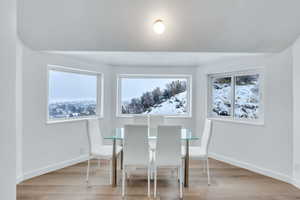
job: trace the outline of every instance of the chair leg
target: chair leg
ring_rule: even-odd
[[[151,169],[149,165],[148,167],[148,171],[147,169],[148,173],[148,199],[150,196],[150,178],[151,170],[150,172]]]
[[[182,181],[183,179],[183,175],[182,170],[183,172],[182,167],[181,165],[179,168],[180,176],[179,174],[180,178],[180,182],[179,180],[180,186],[180,199],[184,198],[183,197],[183,192],[182,189],[183,191],[182,185],[183,187],[183,181]]]
[[[90,164],[90,159],[89,157],[88,162],[87,168],[86,181],[87,184],[88,186],[89,178]]]
[[[156,198],[157,192],[157,169],[158,168],[154,167],[154,198]]]
[[[150,179],[153,180],[154,178],[154,170],[152,164],[150,167]]]
[[[207,171],[208,183],[209,186],[210,184],[210,178],[209,165],[209,159],[207,158],[206,162],[207,166],[206,165],[207,170],[206,168]]]
[[[125,182],[126,177],[125,173],[126,175],[125,169],[123,166],[122,175],[122,197],[126,196],[125,195]]]
[[[177,179],[180,184],[181,179],[179,178],[181,178],[180,175],[180,168],[178,168],[177,171]]]
[[[112,160],[109,160],[109,174],[110,184],[112,184]]]

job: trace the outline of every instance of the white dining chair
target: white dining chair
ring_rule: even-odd
[[[164,125],[164,120],[165,120],[164,116],[160,115],[149,115],[148,118],[148,129],[149,145],[151,150],[154,151],[156,147],[156,139],[153,139],[157,137],[157,129],[159,125]]]
[[[189,149],[189,158],[192,160],[196,160],[205,161],[204,165],[204,169],[206,167],[207,176],[208,180],[208,185],[210,185],[210,175],[209,166],[208,151],[212,133],[212,121],[208,119],[205,120],[205,125],[204,130],[202,135],[201,140],[200,146],[190,146]],[[184,146],[183,148],[182,146],[183,157],[186,155]]]
[[[158,126],[157,144],[154,158],[153,162],[154,176],[154,196],[156,199],[157,189],[157,172],[158,168],[163,168],[178,169],[179,173],[180,194],[180,198],[182,198],[182,191],[183,179],[181,153],[181,127],[179,126]]]
[[[125,194],[125,182],[127,175],[127,170],[131,167],[142,167],[147,169],[148,185],[148,197],[150,197],[150,169],[151,165],[150,152],[148,142],[148,129],[147,125],[125,125],[124,130],[124,138],[123,147],[124,151],[123,156],[123,161],[122,184],[122,195],[124,198]]]
[[[87,171],[86,179],[87,185],[89,181],[90,165],[90,161],[91,159],[104,160],[108,160],[110,164],[109,167],[110,167],[109,171],[110,177],[110,182],[111,180],[112,173],[111,171],[113,147],[112,145],[105,145],[103,141],[103,139],[99,126],[99,121],[96,119],[92,119],[87,121],[87,128],[89,147],[89,153]],[[116,148],[116,152],[117,156],[119,156],[121,151],[122,151],[122,147],[117,145]]]

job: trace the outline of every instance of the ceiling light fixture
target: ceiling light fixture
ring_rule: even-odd
[[[160,34],[164,33],[165,29],[165,24],[164,26],[163,20],[159,19],[155,21],[154,21],[153,25],[153,29],[156,34]]]

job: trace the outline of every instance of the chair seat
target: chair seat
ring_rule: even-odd
[[[194,146],[190,146],[189,149],[189,154],[190,158],[199,159],[206,159],[207,157],[207,155],[204,149],[203,148]],[[184,146],[182,146],[182,156],[185,157],[186,153],[186,147]]]
[[[101,146],[95,149],[93,153],[92,151],[92,156],[97,158],[104,159],[111,159],[112,157],[113,150],[113,146],[111,145],[104,145],[102,146]],[[122,147],[120,146],[116,146],[116,152],[117,156],[122,150]]]

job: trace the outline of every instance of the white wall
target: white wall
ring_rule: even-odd
[[[83,69],[105,73],[104,74],[105,85],[109,85],[109,72],[107,66],[97,66],[71,59],[61,56],[33,51],[24,47],[23,50],[23,92],[23,128],[22,147],[23,173],[25,179],[68,165],[84,160],[88,150],[86,132],[86,122],[84,121],[50,124],[46,124],[47,86],[47,65],[51,64]],[[110,90],[105,88],[105,106],[104,114],[105,118],[100,120],[104,131],[110,128],[109,112],[110,96]]]
[[[16,52],[17,56],[16,65],[16,152],[16,181],[18,184],[21,180],[22,182],[23,174],[23,168],[22,163],[23,165],[22,156],[22,152],[23,126],[23,116],[22,112],[23,104],[22,84],[23,76],[22,72],[23,70],[23,64],[22,53],[23,53],[22,49],[22,45],[21,41],[17,41]]]
[[[299,38],[295,43],[293,47],[293,142],[294,140],[293,147],[293,175],[295,184],[299,186],[300,188],[300,92],[299,88],[300,84],[300,36]]]
[[[0,24],[1,26],[0,37],[0,99],[0,153],[1,164],[0,165],[0,199],[7,200],[14,200],[16,197],[15,176],[16,178],[16,136],[15,117],[16,105],[15,101],[16,71],[16,1],[12,0],[0,0]]]
[[[158,68],[154,67],[111,67],[100,65],[93,65],[59,55],[37,52],[24,47],[22,53],[23,61],[22,80],[23,86],[22,90],[23,96],[23,118],[22,155],[24,180],[46,172],[84,160],[87,152],[87,142],[85,121],[73,122],[68,122],[53,124],[46,124],[47,84],[47,64],[52,64],[72,67],[73,68],[87,69],[104,73],[104,118],[100,120],[101,125],[104,135],[109,135],[113,133],[114,127],[120,127],[128,121],[128,118],[117,118],[116,115],[117,74],[131,73],[136,74],[185,74],[192,75],[193,82],[196,83],[196,68],[192,67],[187,68],[169,67]],[[195,128],[196,104],[196,89],[193,93],[193,117],[189,118],[185,118],[171,119],[167,120],[167,124],[181,124],[186,127]],[[85,154],[80,154],[82,148],[85,150]]]
[[[265,124],[261,126],[215,121],[214,126],[213,137],[211,149],[212,155],[217,158],[268,175],[287,181],[291,178],[292,174],[292,75],[292,49],[288,49],[281,53],[268,55],[253,56],[222,60],[200,68],[188,67],[151,67],[147,66],[135,67],[94,65],[62,56],[38,52],[23,47],[22,51],[23,57],[22,83],[23,103],[23,128],[22,149],[24,179],[77,162],[85,159],[85,154],[80,154],[81,149],[87,150],[85,122],[73,122],[53,124],[46,124],[47,85],[46,72],[47,63],[103,72],[105,81],[104,119],[100,119],[104,136],[112,133],[114,127],[119,127],[128,122],[127,118],[117,118],[116,114],[117,74],[191,74],[193,79],[193,99],[192,118],[166,120],[168,124],[180,124],[193,129],[196,136],[201,134],[206,113],[206,74],[227,71],[231,71],[254,68],[260,68],[264,70],[265,79],[264,84]]]
[[[197,80],[196,74],[197,68],[193,67],[153,67],[149,66],[131,67],[127,67],[122,66],[118,67],[113,67],[112,72],[111,82],[112,88],[112,114],[113,112],[112,119],[113,123],[114,121],[113,127],[119,127],[126,123],[130,123],[129,118],[116,117],[116,104],[117,96],[116,98],[117,90],[117,78],[118,74],[170,74],[179,75],[177,74],[192,75],[192,85],[196,85],[195,84]],[[166,124],[179,124],[185,127],[195,129],[195,117],[197,113],[196,110],[196,89],[192,88],[192,118],[167,118],[165,121]]]
[[[196,90],[200,91],[197,102],[201,105],[198,111],[201,115],[197,118],[201,121],[199,129],[202,129],[203,122],[206,116],[206,106],[204,102],[206,101],[206,74],[228,71],[232,71],[255,68],[262,68],[264,71],[264,104],[265,122],[263,126],[219,121],[214,121],[212,142],[210,150],[213,157],[268,175],[287,181],[290,181],[292,174],[292,147],[293,143],[292,136],[292,57],[291,48],[290,48],[281,53],[270,55],[253,56],[221,61],[198,69],[199,77],[200,81]]]

